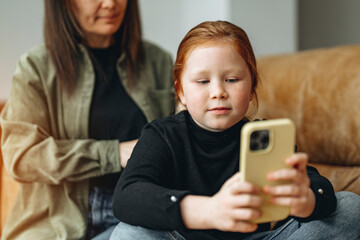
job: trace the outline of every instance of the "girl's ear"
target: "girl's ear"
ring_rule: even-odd
[[[182,89],[181,89],[178,94],[180,101],[182,104],[182,105],[186,106],[186,103],[184,95]]]

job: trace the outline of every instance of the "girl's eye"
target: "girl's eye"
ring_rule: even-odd
[[[204,80],[206,79],[202,80],[204,79],[200,80],[197,80],[197,83],[202,84],[210,83],[209,82],[209,80]]]
[[[230,83],[234,83],[238,81],[238,79],[234,78],[230,78],[232,79],[226,79],[225,81]]]

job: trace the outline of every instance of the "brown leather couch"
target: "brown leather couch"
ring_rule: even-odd
[[[4,225],[9,212],[11,209],[13,205],[16,195],[18,191],[18,185],[15,181],[11,179],[7,173],[3,164],[1,148],[0,146],[0,202],[0,216],[1,214],[0,223],[1,228],[0,231],[0,236]],[[0,102],[0,113],[4,105],[4,102]],[[1,135],[1,126],[0,128],[0,137]]]
[[[354,192],[360,195],[360,44],[334,47],[330,48],[310,50],[297,53],[263,57],[258,60],[258,65],[262,84],[259,89],[259,108],[255,118],[289,118],[294,121],[297,129],[297,145],[299,150],[309,153],[309,160],[319,171],[323,175],[331,181],[336,191],[346,190]]]

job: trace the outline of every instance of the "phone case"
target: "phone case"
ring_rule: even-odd
[[[285,159],[294,153],[295,145],[295,124],[289,119],[275,119],[273,120],[268,120],[249,122],[244,125],[241,132],[240,155],[240,169],[242,181],[245,181],[253,183],[260,187],[267,185],[285,184],[283,182],[273,182],[267,181],[266,177],[267,173],[287,167],[285,164]],[[269,196],[262,193],[259,194],[263,197],[264,202],[261,209],[263,214],[260,218],[251,221],[255,223],[262,223],[282,220],[289,216],[289,207],[285,206],[280,206],[274,205],[269,202]]]

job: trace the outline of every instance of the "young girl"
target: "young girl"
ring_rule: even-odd
[[[357,239],[360,234],[358,225],[360,204],[359,196],[351,193],[339,193],[335,196],[334,191],[329,181],[323,177],[312,167],[307,167],[308,155],[298,152],[284,161],[293,168],[272,172],[267,176],[270,181],[287,180],[292,184],[271,187],[267,186],[261,189],[249,182],[241,182],[239,174],[239,154],[240,130],[247,121],[245,117],[251,101],[257,103],[256,88],[259,82],[254,54],[246,33],[240,28],[228,22],[218,21],[216,22],[205,22],[193,28],[185,37],[179,47],[173,75],[177,97],[187,109],[174,116],[154,121],[146,126],[116,187],[113,208],[115,216],[122,222],[113,231],[111,239],[286,239],[340,239]],[[270,229],[270,223],[256,225],[250,221],[261,216],[260,208],[262,201],[258,194],[261,190],[271,195],[273,204],[289,206],[291,217]]]

